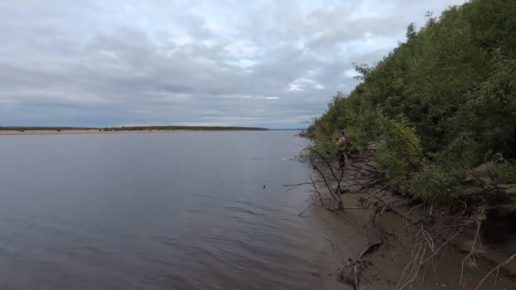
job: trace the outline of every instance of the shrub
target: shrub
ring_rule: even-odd
[[[503,152],[509,141],[515,144],[516,134],[516,6],[516,1],[508,0],[493,1],[487,0],[473,0],[463,5],[451,7],[438,18],[427,15],[427,24],[418,31],[412,23],[407,28],[407,39],[381,60],[371,65],[363,64],[353,64],[362,82],[348,95],[339,92],[328,105],[327,111],[321,116],[314,119],[306,134],[314,141],[312,146],[330,156],[334,149],[331,142],[334,133],[341,128],[347,129],[350,149],[355,148],[367,153],[370,143],[378,144],[378,150],[371,154],[393,183],[428,201],[447,203],[456,196],[460,183],[466,172],[485,162],[489,152]],[[494,162],[493,172],[502,180],[513,183],[516,179],[516,168],[514,162],[503,159]]]

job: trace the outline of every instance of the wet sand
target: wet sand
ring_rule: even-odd
[[[334,274],[338,268],[348,263],[348,259],[356,259],[360,252],[366,248],[368,243],[379,242],[377,232],[368,222],[373,213],[358,208],[358,198],[365,195],[355,193],[343,193],[344,208],[350,209],[338,212],[325,209],[319,206],[311,209],[308,214],[317,221],[322,234],[327,241],[323,254],[323,262],[320,267],[321,289],[329,290],[346,289],[353,289],[353,286],[339,282]],[[471,247],[472,241],[467,234],[462,234],[453,240],[451,245],[437,255],[438,262],[428,264],[426,271],[421,270],[419,277],[413,284],[412,289],[475,289],[487,273],[497,265],[503,262],[516,251],[516,242],[511,244],[491,249],[487,246],[479,246],[479,253],[483,256],[471,267],[466,263],[463,272],[463,276],[467,284],[460,286],[461,268],[461,263]],[[405,244],[391,241],[374,252],[369,260],[372,264],[368,271],[369,281],[361,281],[359,289],[383,290],[392,289],[398,289],[397,284],[404,270],[405,265],[411,258],[410,250]],[[516,260],[505,266],[505,270],[510,272],[510,276],[500,273],[495,284],[494,280],[495,274],[488,277],[479,289],[492,290],[516,289]],[[381,223],[386,232],[395,232],[404,227],[406,222],[403,216],[410,208],[402,207],[382,214]],[[387,193],[383,199],[396,198]],[[409,237],[397,236],[402,242]],[[411,289],[410,284],[402,289]]]
[[[325,237],[329,240],[324,251],[323,262],[318,272],[321,278],[321,289],[327,290],[348,289],[353,289],[353,286],[337,281],[334,274],[337,269],[348,262],[348,258],[355,259],[368,243],[378,241],[365,224],[364,216],[356,210],[342,213],[335,213],[319,207],[312,210],[311,214],[321,225]],[[456,247],[455,249],[447,249],[444,255],[440,254],[441,260],[439,264],[435,265],[435,275],[431,265],[427,269],[423,282],[423,275],[420,275],[418,283],[412,288],[416,290],[418,285],[423,289],[474,289],[482,279],[493,267],[489,263],[483,264],[480,260],[477,270],[464,266],[464,276],[468,283],[465,288],[459,285],[459,281],[461,273],[461,263],[465,255]],[[371,283],[363,280],[360,285],[360,289],[380,290],[396,289],[396,285],[403,271],[404,266],[410,257],[410,253],[405,248],[391,244],[388,249],[382,247],[372,255],[370,260],[374,265],[369,272],[377,279]],[[491,290],[516,289],[516,282],[500,274],[499,279],[495,284],[493,280],[493,276],[489,277],[479,289]],[[385,213],[383,224],[387,225],[386,230],[398,228],[403,224],[403,219],[392,213]]]

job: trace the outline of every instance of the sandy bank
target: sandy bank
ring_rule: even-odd
[[[55,130],[34,130],[16,131],[8,130],[0,131],[0,135],[55,135],[78,134],[116,134],[139,133],[175,133],[196,132],[200,132],[202,131],[184,130],[130,130],[106,131],[98,129],[90,129],[88,130],[63,130],[59,131]],[[212,132],[221,132],[217,130],[218,131],[209,131]]]
[[[356,260],[358,256],[369,244],[381,241],[380,237],[387,239],[366,261],[365,275],[360,282],[359,289],[383,290],[388,289],[401,289],[398,283],[403,275],[407,276],[415,269],[412,267],[404,268],[414,255],[413,232],[403,230],[412,223],[416,212],[411,205],[388,207],[377,220],[379,227],[371,223],[371,217],[375,215],[375,210],[385,202],[390,204],[399,200],[401,205],[407,201],[379,188],[364,189],[359,185],[350,181],[341,183],[347,192],[341,195],[345,210],[329,210],[320,206],[314,207],[304,215],[309,214],[320,224],[321,234],[327,242],[319,272],[321,280],[321,289],[333,290],[340,289],[353,289],[353,286],[337,281],[335,273],[341,267]],[[516,253],[516,243],[494,246],[480,245],[476,252],[478,256],[472,261],[466,260],[464,267],[460,266],[471,249],[472,241],[468,232],[456,236],[448,246],[438,248],[438,240],[433,251],[439,253],[424,266],[418,276],[403,289],[475,289],[484,277],[497,265],[504,262],[512,254]],[[492,290],[499,289],[516,289],[516,260],[504,266],[495,284],[494,278],[496,273],[488,277],[478,289]],[[352,180],[358,176],[353,171],[348,169],[343,180]],[[370,199],[372,206],[366,210],[362,207],[364,197]],[[330,208],[336,209],[338,205],[334,201]],[[461,275],[466,285],[460,285]],[[320,189],[324,196],[324,185]]]
[[[318,207],[313,209],[310,213],[323,227],[324,237],[328,239],[326,248],[323,252],[324,257],[319,272],[321,279],[321,289],[327,290],[348,289],[354,289],[351,285],[344,284],[336,279],[335,273],[338,268],[348,263],[350,258],[354,260],[369,243],[379,241],[374,231],[367,226],[368,215],[365,211],[357,210],[342,212],[334,212]],[[426,271],[422,271],[412,289],[475,289],[482,279],[493,267],[492,263],[485,261],[478,261],[475,269],[468,266],[464,267],[464,276],[468,284],[464,288],[459,284],[461,273],[461,263],[465,256],[464,250],[456,243],[455,247],[447,249],[438,255],[438,261],[433,266],[431,262]],[[396,289],[397,283],[404,270],[404,266],[411,257],[410,251],[402,245],[391,243],[388,247],[383,246],[367,260],[373,263],[369,266],[368,273],[370,281],[361,280],[360,289],[381,290]],[[500,289],[516,289],[516,282],[501,274],[495,285],[493,280],[494,276],[488,278],[479,289],[491,290]],[[385,213],[382,223],[386,226],[386,230],[396,230],[403,226],[405,221],[399,215],[392,213]],[[345,200],[352,205],[352,197],[348,196]],[[504,258],[500,257],[498,261],[502,262]],[[411,289],[407,287],[403,289]]]

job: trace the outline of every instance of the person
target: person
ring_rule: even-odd
[[[346,147],[346,139],[345,132],[342,128],[339,132],[340,132],[340,137],[336,138],[335,138],[334,142],[336,146],[338,152],[338,156],[339,168],[342,169],[344,168],[345,164],[345,155],[344,151]]]

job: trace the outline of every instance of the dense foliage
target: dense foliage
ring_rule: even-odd
[[[407,39],[375,65],[357,64],[353,65],[363,81],[348,95],[339,93],[330,104],[325,114],[314,119],[307,133],[319,151],[331,155],[333,149],[331,141],[338,129],[346,127],[351,149],[357,149],[362,153],[370,151],[371,144],[375,144],[374,158],[385,171],[391,182],[405,191],[430,201],[448,203],[454,198],[465,175],[470,169],[488,161],[492,164],[492,172],[507,182],[516,180],[516,168],[511,160],[515,153],[508,148],[515,145],[516,114],[516,0],[473,0],[463,5],[451,7],[439,17],[433,17],[429,12],[426,25],[418,31],[412,23],[407,29]]]

